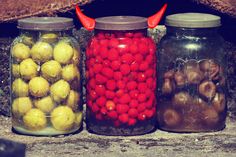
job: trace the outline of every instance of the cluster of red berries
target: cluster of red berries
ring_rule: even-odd
[[[114,121],[115,126],[119,126],[121,124],[126,124],[130,126],[135,125],[139,121],[143,121],[152,118],[156,113],[156,100],[155,96],[156,82],[156,46],[154,42],[151,38],[145,36],[145,33],[141,32],[120,32],[114,33],[104,32],[100,32],[92,39],[86,52],[86,63],[87,93],[87,105],[95,116],[97,120],[109,119]]]

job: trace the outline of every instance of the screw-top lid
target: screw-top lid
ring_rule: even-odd
[[[148,27],[147,24],[147,18],[143,17],[133,16],[110,16],[108,17],[95,18],[96,22],[95,28],[97,29],[106,30],[131,30],[144,29]]]
[[[218,16],[213,15],[209,14],[199,13],[181,13],[179,14],[175,14],[167,16],[165,21],[165,25],[175,27],[195,28],[204,28],[219,27],[221,24],[221,18]]]
[[[28,30],[36,30],[53,31],[59,31],[66,30],[70,29],[74,27],[73,21],[71,18],[55,17],[30,17],[32,18],[27,18],[18,20],[18,28]]]

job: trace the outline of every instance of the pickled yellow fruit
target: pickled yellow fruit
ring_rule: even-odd
[[[79,113],[75,113],[75,124],[78,126],[80,126],[82,122],[83,114],[82,112],[77,112]]]
[[[58,37],[58,35],[53,33],[46,33],[48,34],[44,34],[41,36],[41,40],[48,43],[53,43],[57,41]]]
[[[42,77],[36,77],[32,79],[31,79],[29,83],[29,88],[30,94],[36,97],[41,97],[46,96],[49,90],[49,84],[47,80],[46,80]]]
[[[55,104],[50,96],[46,96],[48,97],[45,97],[41,99],[34,101],[34,105],[39,109],[45,113],[49,113],[54,109],[55,105]]]
[[[51,123],[52,123],[54,128],[58,130],[63,131],[70,130],[72,128],[75,121],[75,115],[71,108],[66,106],[60,106],[56,108],[51,112]]]
[[[32,46],[34,44],[33,37],[24,35],[22,37],[22,42],[27,45],[30,46]]]
[[[71,60],[73,56],[74,52],[73,49],[68,43],[64,42],[59,42],[55,47],[53,52],[53,56],[55,60],[62,64],[68,64]]]
[[[36,109],[35,108],[30,110],[29,110],[23,118],[23,121],[26,127],[30,130],[35,130],[33,131],[40,130],[46,127],[47,122],[45,114],[41,111],[42,110]]]
[[[13,100],[12,108],[12,112],[14,116],[18,116],[20,117],[26,114],[32,107],[32,103],[30,99],[28,98],[30,97],[19,97],[21,98],[17,98]]]
[[[48,43],[44,42],[37,42],[32,48],[30,52],[33,60],[41,62],[45,62],[51,59],[52,57],[53,50],[52,46]]]
[[[66,105],[71,108],[71,109],[75,111],[78,107],[79,104],[78,103],[80,99],[80,94],[77,92],[73,90],[70,90],[69,96],[68,97],[66,101]]]
[[[20,77],[20,68],[19,64],[12,64],[12,71],[13,77],[18,78],[16,77]]]
[[[26,80],[30,80],[32,78],[37,76],[37,72],[38,66],[32,59],[29,58],[24,60],[20,63],[20,74],[22,77],[23,78]]]
[[[62,78],[67,81],[73,81],[71,80],[75,79],[76,76],[80,74],[78,74],[79,72],[77,68],[74,64],[71,64],[66,66],[62,69]]]
[[[76,49],[73,49],[74,51],[73,57],[72,58],[73,64],[78,65],[80,61],[81,54],[79,50],[78,52]]]
[[[12,55],[17,61],[21,61],[30,57],[30,48],[24,44],[22,43],[18,43],[14,45],[12,49]]]
[[[28,96],[28,94],[29,88],[27,83],[25,82],[20,78],[19,78],[15,80],[14,80],[12,84],[12,92],[15,96],[20,97],[24,97]]]
[[[70,90],[70,86],[69,83],[63,80],[60,80],[58,81],[52,85],[51,85],[50,89],[50,93],[54,101],[59,102],[60,102],[66,99],[69,94]]]
[[[51,60],[49,61],[44,63],[41,67],[42,76],[49,81],[53,82],[54,81],[58,80],[60,77],[62,69],[60,64],[56,61],[55,60]]]

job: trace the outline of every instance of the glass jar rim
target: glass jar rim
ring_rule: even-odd
[[[165,25],[168,26],[175,27],[192,28],[212,28],[221,26],[221,18],[218,16],[210,14],[200,13],[178,13],[180,14],[175,14],[167,16],[165,21]]]
[[[105,17],[95,18],[96,22],[95,29],[104,30],[131,30],[146,29],[147,27],[147,18],[138,16],[109,16]]]
[[[48,31],[60,31],[72,29],[74,26],[73,21],[74,20],[70,18],[58,17],[29,17],[31,18],[26,18],[18,20],[18,26],[17,26],[19,29],[28,30]]]

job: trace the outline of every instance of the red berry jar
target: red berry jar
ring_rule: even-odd
[[[88,46],[86,52],[86,76],[87,84],[86,88],[87,94],[87,127],[90,132],[105,135],[135,135],[144,134],[152,131],[155,129],[156,119],[156,98],[155,94],[156,90],[156,46],[153,40],[147,36],[147,18],[132,16],[114,16],[110,17],[96,18],[95,33]]]

